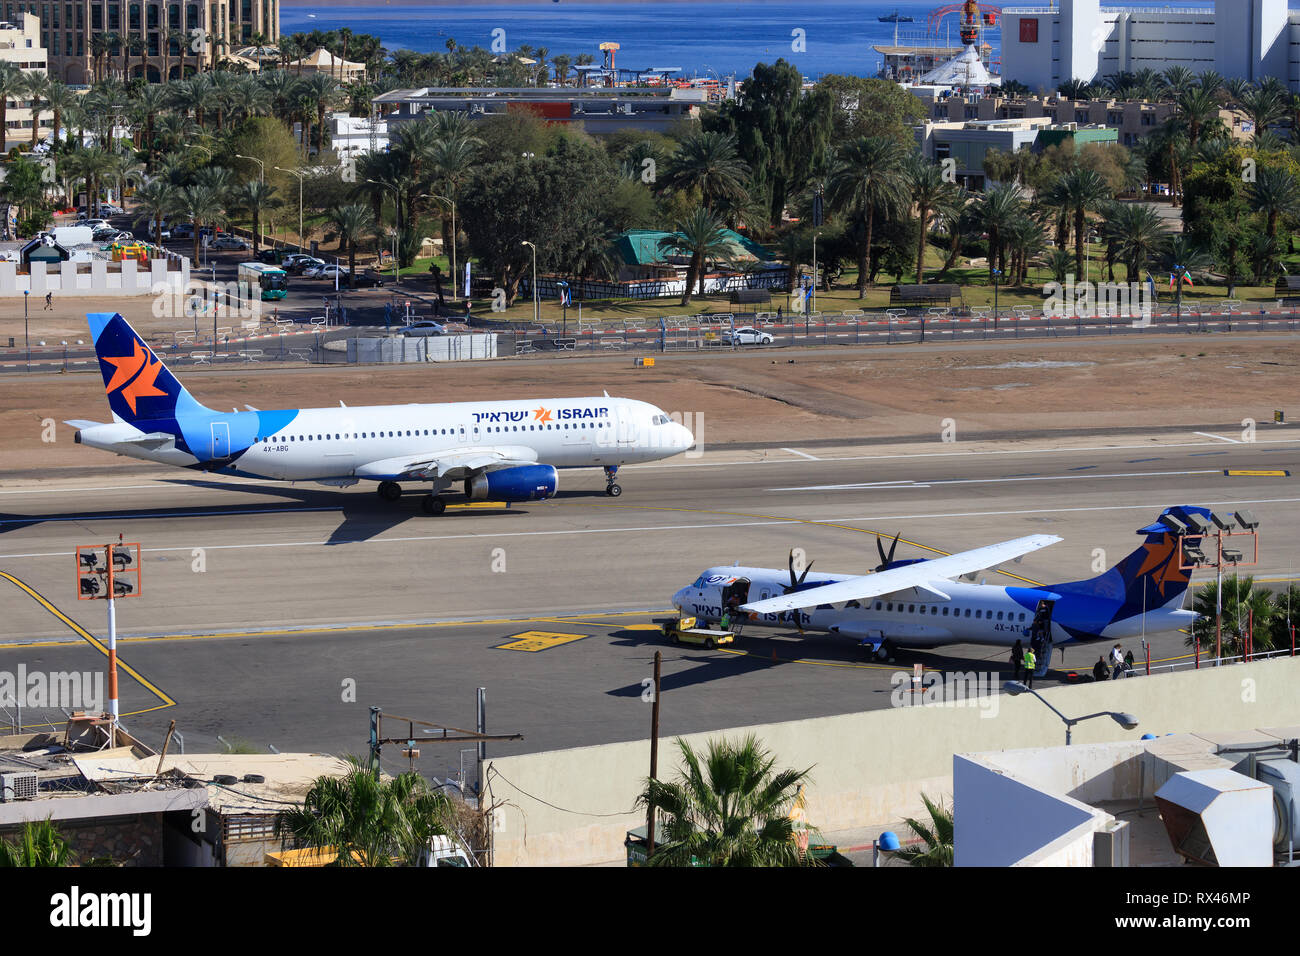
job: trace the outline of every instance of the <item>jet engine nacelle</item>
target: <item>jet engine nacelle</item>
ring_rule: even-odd
[[[553,466],[540,464],[515,467],[482,473],[465,481],[465,495],[472,500],[519,501],[545,500],[555,495],[558,485],[557,471]]]

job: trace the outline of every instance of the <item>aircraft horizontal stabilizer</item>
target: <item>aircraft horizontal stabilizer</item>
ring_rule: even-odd
[[[1038,534],[1023,537],[918,563],[890,569],[743,605],[741,610],[761,614],[791,611],[815,606],[879,597],[912,588],[921,589],[948,600],[939,583],[972,571],[982,570],[1061,541],[1059,536]]]

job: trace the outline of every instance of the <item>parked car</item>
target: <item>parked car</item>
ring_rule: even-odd
[[[760,331],[752,327],[746,326],[722,332],[721,338],[724,343],[734,345],[768,345],[774,342],[773,336],[769,333]]]
[[[355,286],[359,288],[366,287],[382,287],[385,282],[385,277],[381,274],[373,270],[364,270],[356,275],[355,282]]]
[[[270,248],[263,248],[257,252],[254,258],[256,261],[267,264],[275,264],[283,266],[289,257],[282,254],[282,250]]]
[[[216,250],[246,250],[250,248],[250,244],[242,238],[231,234],[223,234],[213,238],[210,244],[210,248]]]
[[[301,274],[306,278],[334,280],[337,274],[340,282],[345,281],[348,274],[347,268],[331,263],[321,263],[304,270]]]
[[[442,325],[431,320],[426,320],[413,323],[398,330],[398,334],[409,337],[434,336],[446,334],[446,328]]]
[[[179,223],[173,227],[171,231],[173,238],[182,239],[191,239],[194,235],[194,227],[192,223]]]
[[[324,266],[324,261],[306,254],[292,254],[283,260],[282,264],[286,272],[292,275],[303,275],[307,269]]]
[[[88,227],[94,230],[113,228],[107,220],[103,219],[87,219],[83,218],[76,221],[73,225],[79,227]]]

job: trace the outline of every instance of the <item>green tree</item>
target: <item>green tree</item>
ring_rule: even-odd
[[[355,269],[357,245],[361,238],[373,229],[375,222],[370,209],[365,204],[351,204],[337,208],[333,211],[330,218],[339,235],[340,248],[346,247],[348,256],[348,286],[355,289]]]
[[[197,264],[199,260],[201,226],[217,223],[224,211],[224,203],[220,192],[214,187],[207,185],[190,185],[179,188],[176,193],[175,213],[183,216],[193,224],[193,263]]]
[[[416,866],[433,836],[445,833],[450,807],[447,797],[433,791],[418,773],[409,772],[388,780],[378,779],[354,758],[349,758],[350,768],[344,776],[318,776],[305,795],[303,805],[277,814],[275,831],[285,845],[337,852],[332,866],[385,867],[395,865]]]
[[[1116,251],[1126,266],[1128,282],[1140,281],[1148,259],[1159,249],[1169,232],[1168,226],[1156,211],[1146,204],[1132,203],[1113,203],[1105,208],[1105,228],[1115,244]]]
[[[1012,184],[998,186],[985,192],[975,204],[972,213],[989,236],[989,266],[991,279],[993,268],[1006,274],[1005,247],[1006,236],[1016,221],[1022,217],[1025,204],[1024,194],[1018,186]]]
[[[0,839],[0,868],[29,867],[67,867],[75,864],[75,855],[71,847],[59,832],[50,819],[40,821],[30,821],[24,824],[16,842]]]
[[[844,146],[839,152],[828,179],[827,198],[832,208],[864,224],[863,236],[859,246],[857,291],[859,299],[865,297],[869,274],[869,258],[877,209],[889,213],[897,211],[904,182],[904,154],[897,141],[884,137],[863,137]]]
[[[1097,211],[1112,198],[1111,191],[1103,178],[1095,171],[1079,167],[1072,170],[1061,179],[1061,192],[1074,217],[1075,264],[1076,276],[1084,276],[1084,257],[1087,213]]]
[[[901,145],[910,148],[914,142],[912,128],[926,117],[925,107],[919,99],[893,81],[836,74],[830,74],[818,80],[817,89],[829,95],[832,114],[832,144],[838,145],[867,136],[884,136],[898,140]]]
[[[232,198],[232,206],[237,209],[246,210],[250,213],[253,238],[253,255],[258,252],[261,235],[262,212],[283,206],[275,186],[257,179],[248,181],[235,189]]]
[[[1221,625],[1222,652],[1224,656],[1235,656],[1244,653],[1247,633],[1253,633],[1252,645],[1254,651],[1266,651],[1272,648],[1278,629],[1279,608],[1269,590],[1255,587],[1253,577],[1230,574],[1222,578]],[[1213,653],[1216,645],[1216,608],[1217,582],[1210,581],[1195,590],[1192,609],[1199,615],[1191,627],[1184,642],[1189,647],[1200,645],[1202,653]]]
[[[162,246],[161,228],[163,219],[171,214],[176,204],[176,187],[162,179],[157,178],[143,184],[137,189],[135,197],[137,218],[134,223],[138,226],[144,224],[153,231],[155,243]]]
[[[702,207],[696,209],[691,215],[675,224],[673,233],[660,239],[659,247],[662,251],[690,256],[685,289],[681,304],[686,307],[697,279],[700,295],[704,295],[704,283],[707,261],[711,258],[722,258],[730,255],[732,247],[728,239],[722,222]]]
[[[770,226],[779,226],[789,197],[798,193],[809,179],[820,174],[824,166],[832,129],[831,97],[827,91],[816,89],[804,95],[800,71],[782,59],[773,65],[757,64],[746,82],[742,99],[726,101],[716,116],[706,116],[703,122],[705,130],[729,133],[736,139],[739,156],[750,169],[753,181],[751,191],[765,199]]]
[[[916,258],[916,280],[919,285],[924,283],[924,258],[930,218],[956,188],[955,184],[945,182],[939,168],[914,154],[905,167],[905,175],[911,201],[919,222],[919,231]]]
[[[904,820],[910,830],[921,840],[920,844],[905,845],[896,852],[896,856],[914,867],[950,867],[954,865],[954,819],[952,810],[922,794],[922,798],[928,814],[928,822],[909,817]]]
[[[809,859],[800,851],[790,813],[798,796],[798,786],[808,778],[809,770],[774,770],[775,759],[750,735],[736,743],[723,740],[710,741],[701,755],[684,740],[678,740],[684,771],[678,783],[649,779],[637,802],[640,807],[653,807],[658,814],[660,840],[648,863],[653,866],[688,866],[696,864],[737,867],[809,865]]]
[[[739,158],[734,138],[727,134],[699,131],[685,138],[669,162],[662,181],[664,186],[679,191],[698,189],[704,209],[713,213],[719,200],[734,200],[745,195],[745,181],[749,171],[747,165]]]
[[[1257,169],[1256,180],[1248,189],[1248,201],[1251,209],[1262,214],[1265,219],[1265,235],[1271,238],[1276,237],[1279,219],[1293,220],[1300,215],[1300,182],[1286,169],[1266,166],[1262,166]]]

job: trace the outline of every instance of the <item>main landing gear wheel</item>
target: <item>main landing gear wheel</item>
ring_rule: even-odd
[[[446,509],[446,502],[440,496],[429,494],[422,500],[422,508],[425,513],[431,515],[440,515],[444,513]]]
[[[377,491],[382,500],[389,501],[395,501],[399,499],[402,493],[400,485],[396,482],[392,481],[382,481],[379,485]]]
[[[884,641],[876,651],[875,656],[878,661],[893,663],[895,659],[894,650],[893,645],[888,641]]]
[[[613,497],[617,497],[621,495],[622,491],[621,486],[616,483],[610,483],[606,489],[606,495]]]

